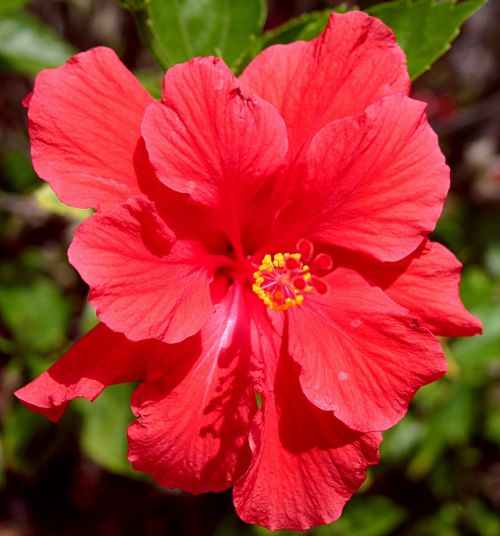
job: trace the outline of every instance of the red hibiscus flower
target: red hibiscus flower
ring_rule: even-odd
[[[108,384],[141,380],[131,403],[137,419],[129,428],[129,458],[135,468],[149,473],[161,484],[197,493],[234,487],[235,506],[242,519],[272,528],[303,529],[338,518],[345,503],[365,479],[367,467],[377,462],[380,432],[401,420],[416,389],[442,376],[447,368],[436,337],[480,333],[480,323],[463,309],[458,294],[460,263],[443,247],[427,240],[441,211],[449,184],[449,172],[420,102],[410,99],[405,59],[392,34],[380,21],[358,12],[332,16],[325,32],[312,42],[270,47],[257,57],[238,80],[219,58],[197,58],[167,70],[161,102],[154,102],[111,50],[100,47],[78,55],[61,68],[43,71],[36,79],[28,114],[34,167],[66,204],[98,210],[77,229],[68,257],[90,288],[89,299],[102,322],[45,373],[15,394],[28,407],[56,421],[74,397],[96,398]]]

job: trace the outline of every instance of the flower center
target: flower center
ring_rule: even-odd
[[[313,287],[310,282],[312,276],[309,269],[309,266],[301,262],[302,255],[299,253],[276,253],[272,258],[270,254],[265,255],[259,268],[254,274],[255,281],[251,288],[263,302],[271,309],[280,311],[284,311],[294,306],[302,304],[304,299],[304,294],[311,291]]]
[[[263,302],[272,310],[283,311],[303,303],[305,294],[314,291],[319,294],[325,294],[328,290],[327,282],[322,279],[335,268],[332,259],[327,253],[315,254],[314,246],[308,239],[301,239],[296,243],[297,253],[277,253],[273,256],[266,254],[262,260],[258,270],[254,272],[254,282],[251,288]]]

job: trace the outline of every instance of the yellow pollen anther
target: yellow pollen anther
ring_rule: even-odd
[[[309,292],[314,288],[309,283],[312,277],[308,266],[301,263],[301,253],[277,253],[273,256],[267,254],[264,256],[258,269],[253,275],[255,283],[251,286],[253,291],[271,310],[284,311],[294,306],[303,304],[304,298],[304,293]],[[294,284],[294,280],[299,285],[300,289]],[[287,262],[291,259],[296,262]]]

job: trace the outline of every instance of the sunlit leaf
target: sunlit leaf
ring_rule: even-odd
[[[65,217],[71,219],[82,220],[89,216],[94,212],[90,209],[80,209],[68,206],[61,202],[51,188],[49,184],[44,184],[39,187],[33,195],[38,205],[43,209],[50,213]]]
[[[480,266],[469,266],[463,270],[461,281],[461,296],[466,308],[471,309],[491,303],[493,288],[493,283],[491,278],[487,272]]]
[[[251,36],[259,34],[266,16],[266,2],[262,0],[200,0],[157,0],[139,1],[121,0],[121,5],[132,12],[143,40],[164,69],[174,64],[186,61],[195,56],[204,56],[213,55],[222,57],[228,65],[233,64],[245,48]]]
[[[395,32],[398,42],[407,55],[408,69],[413,80],[429,68],[431,64],[448,50],[451,43],[459,33],[459,29],[463,22],[484,4],[486,0],[466,0],[459,2],[455,0],[396,0],[376,5],[368,9],[368,13],[381,19]]]
[[[424,433],[424,425],[411,415],[408,415],[395,426],[384,433],[384,440],[381,446],[381,456],[385,461],[392,462],[399,461],[407,458],[421,440]]]
[[[496,363],[500,363],[500,303],[477,307],[473,312],[480,318],[483,324],[483,335],[479,337],[459,339],[453,346],[453,355],[462,368],[466,371],[477,369],[484,374],[486,371],[485,367],[489,364]]]
[[[0,16],[0,65],[18,73],[30,76],[37,74],[41,69],[46,68],[56,67],[64,63],[74,52],[73,48],[50,28],[36,18],[26,13],[21,12],[5,16]]]
[[[263,49],[275,44],[285,44],[300,40],[311,40],[321,33],[325,27],[332,12],[345,12],[348,8],[346,4],[341,4],[333,8],[306,13],[291,19],[279,26],[262,34],[261,36],[251,36],[246,48],[242,52],[233,65],[233,69],[238,75],[242,71],[251,60]]]

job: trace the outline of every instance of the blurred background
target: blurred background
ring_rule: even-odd
[[[125,426],[133,419],[128,407],[132,386],[114,386],[93,404],[76,400],[57,426],[19,406],[11,392],[47,368],[74,340],[95,324],[95,315],[86,304],[87,289],[67,262],[66,251],[74,229],[86,213],[58,205],[33,171],[30,160],[26,116],[20,102],[31,89],[35,73],[44,66],[58,66],[73,52],[104,44],[115,49],[128,67],[137,73],[153,94],[157,95],[162,74],[141,43],[131,15],[112,0],[0,0],[0,388],[0,536],[57,535],[266,535],[266,530],[245,525],[234,514],[230,492],[195,497],[159,488],[145,476],[133,472],[126,460]],[[465,305],[483,320],[485,335],[470,339],[442,340],[451,367],[445,379],[420,390],[406,419],[384,435],[381,464],[370,471],[368,479],[339,522],[309,531],[311,535],[381,536],[386,535],[445,536],[467,535],[500,536],[500,0],[491,0],[466,23],[451,50],[414,84],[413,96],[429,103],[428,112],[452,171],[452,189],[434,238],[449,247],[464,264],[462,294]],[[269,0],[267,30],[301,13],[332,6],[336,3],[307,0]],[[355,2],[364,9],[375,2]]]

